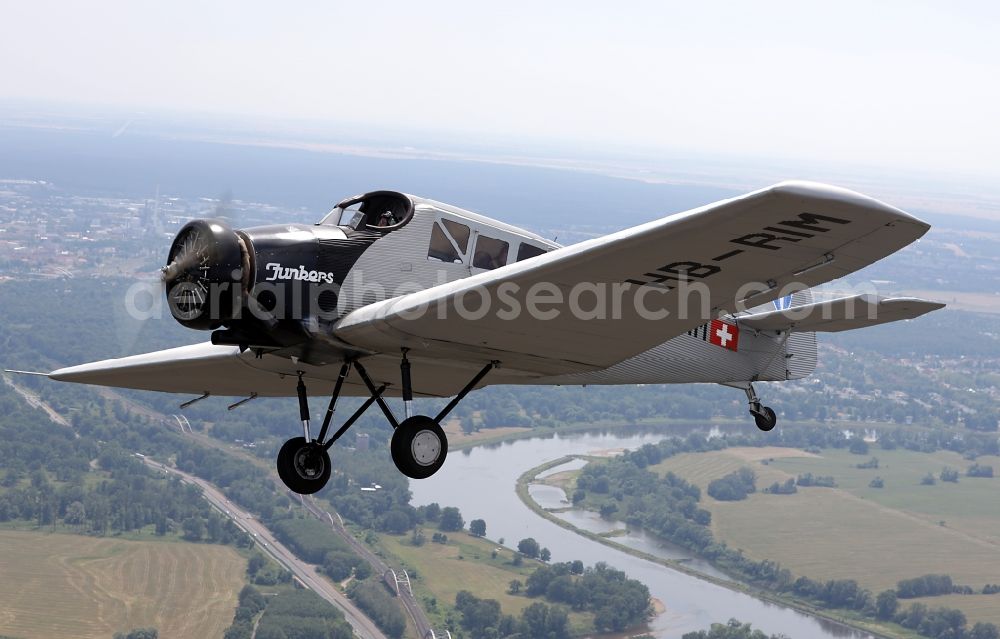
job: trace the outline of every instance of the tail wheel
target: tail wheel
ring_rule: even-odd
[[[277,471],[283,483],[291,490],[299,494],[314,494],[323,488],[329,480],[332,468],[328,452],[321,446],[313,442],[307,442],[304,437],[296,437],[285,442],[278,453],[277,462]]]
[[[415,416],[405,420],[394,430],[391,441],[391,456],[399,471],[408,477],[415,479],[423,479],[431,476],[439,470],[446,460],[448,445],[446,435],[438,423],[428,416]]]

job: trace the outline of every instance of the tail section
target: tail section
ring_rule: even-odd
[[[801,379],[809,376],[814,372],[818,362],[816,334],[812,331],[794,331],[789,334],[785,346],[785,380]],[[791,295],[790,308],[802,307],[813,303],[813,294],[807,289]]]
[[[914,298],[885,298],[873,295],[858,295],[814,302],[810,291],[806,290],[775,301],[773,309],[763,307],[736,319],[741,330],[750,330],[760,338],[783,341],[783,357],[774,357],[769,361],[762,361],[760,380],[799,379],[811,375],[817,364],[816,332],[841,332],[896,321],[915,318],[946,306],[940,303]]]

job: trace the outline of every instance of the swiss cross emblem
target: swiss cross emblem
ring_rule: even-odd
[[[712,343],[733,351],[738,351],[739,330],[737,326],[714,318],[710,323],[708,329],[708,340]]]

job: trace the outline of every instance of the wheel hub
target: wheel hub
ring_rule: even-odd
[[[435,433],[429,430],[422,430],[415,435],[411,444],[411,450],[414,461],[421,466],[429,466],[435,463],[439,457],[442,449],[441,442]]]
[[[296,471],[300,476],[306,479],[313,479],[321,475],[324,469],[324,463],[321,455],[316,454],[312,447],[305,447],[296,452],[293,463]]]

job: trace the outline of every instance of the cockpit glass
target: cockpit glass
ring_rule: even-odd
[[[346,208],[335,207],[321,220],[319,224],[324,225],[348,226],[356,230],[360,227],[365,218],[365,214],[359,210],[363,202],[358,202]]]
[[[356,230],[361,226],[365,218],[365,214],[360,209],[362,203],[358,202],[349,206],[341,211],[339,222],[339,226],[347,226]]]

